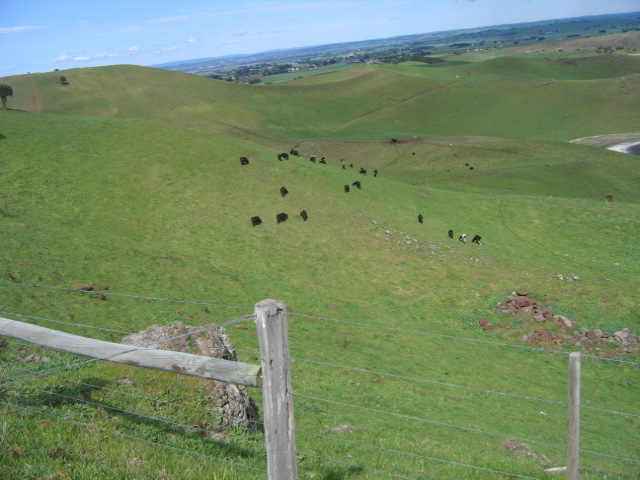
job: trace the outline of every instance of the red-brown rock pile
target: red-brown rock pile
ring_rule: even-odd
[[[537,301],[526,291],[517,291],[507,297],[506,300],[497,304],[493,312],[520,317],[526,317],[522,327],[529,332],[522,335],[520,342],[532,345],[549,346],[564,344],[570,345],[604,357],[613,357],[640,352],[640,335],[635,334],[626,328],[613,333],[605,332],[599,329],[576,329],[577,322],[562,315],[555,314],[546,302]],[[496,326],[481,317],[478,322],[479,326],[485,330],[493,330]],[[499,327],[512,328],[509,324],[501,323]],[[525,327],[530,327],[532,323],[537,324],[533,331]]]

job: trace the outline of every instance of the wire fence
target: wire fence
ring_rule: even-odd
[[[362,474],[369,478],[496,478],[542,478],[545,467],[563,466],[566,444],[566,381],[558,381],[559,366],[570,352],[319,316],[290,314],[296,426],[301,477],[330,471],[345,476]],[[101,433],[199,458],[213,469],[232,468],[239,478],[265,478],[264,443],[257,435],[237,435],[217,443],[221,433],[210,426],[217,413],[206,401],[188,402],[171,392],[135,389],[135,383],[124,388],[111,377],[113,370],[104,369],[94,372],[97,362],[55,352],[49,361],[42,361],[46,348],[7,339],[0,350],[5,359],[20,357],[23,361],[29,352],[41,352],[40,361],[30,364],[4,361],[0,373],[0,404],[6,412],[17,412],[28,417],[39,416],[60,423],[87,428],[85,418],[59,406],[80,405],[93,411],[89,416],[125,418],[151,427],[152,435],[118,423],[93,428]],[[606,394],[607,382],[628,382],[631,387],[640,381],[639,362],[585,355],[587,369],[594,370],[587,376],[587,403],[582,405],[585,426],[581,450],[588,470],[596,463],[631,476],[640,473],[640,460],[634,452],[640,451],[640,415],[635,404]],[[440,365],[432,352],[411,353],[426,346],[422,340],[454,343],[464,363],[476,367],[504,362],[522,361],[525,376],[537,373],[525,368],[542,355],[544,368],[554,372],[547,382],[536,377],[529,392],[513,392],[511,378],[502,378],[502,386],[487,388],[482,384],[495,381],[491,375],[468,374],[459,368],[454,381],[441,381]],[[221,312],[230,310],[245,311],[251,307],[104,292],[108,296],[152,302],[191,305],[216,310],[216,326],[238,326],[253,319],[252,313],[229,317]],[[91,330],[97,335],[120,336],[136,333],[75,322],[0,310],[1,315],[39,324],[48,323],[70,330]],[[406,368],[406,361],[380,367],[375,360],[391,334],[404,337],[401,343],[387,342],[390,350],[402,345],[401,359],[413,359],[413,368]],[[255,361],[259,355],[253,335],[238,331],[241,345],[236,352]],[[70,289],[15,282],[0,282],[13,287],[77,292]],[[238,458],[226,454],[220,443],[234,442],[247,451]],[[12,416],[4,416],[1,444],[10,445]],[[601,445],[599,439],[614,430],[621,440]],[[456,451],[451,455],[452,445],[467,443],[467,457]],[[78,380],[77,369],[86,369],[97,376]],[[317,337],[318,350],[307,349],[311,334]],[[307,340],[299,353],[295,347],[302,336]],[[130,375],[126,367],[119,367],[115,375]],[[534,393],[555,391],[555,399]],[[335,332],[334,325],[342,325],[352,330]],[[220,455],[202,453],[203,446]],[[394,358],[393,350],[382,358]],[[516,465],[520,473],[510,471]]]

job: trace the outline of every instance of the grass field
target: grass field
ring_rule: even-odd
[[[526,290],[581,328],[640,333],[639,295],[640,175],[636,156],[568,142],[579,137],[637,130],[638,58],[613,56],[558,61],[512,57],[434,67],[415,64],[365,66],[269,85],[237,85],[180,73],[130,66],[72,70],[4,79],[15,90],[7,111],[0,111],[0,168],[1,315],[74,333],[114,341],[154,324],[225,322],[252,312],[253,305],[264,298],[282,299],[292,309],[289,315],[301,478],[503,478],[496,471],[532,478],[562,478],[544,473],[543,466],[564,466],[567,355],[494,344],[525,346],[520,338],[538,328],[559,334],[558,327],[496,313],[493,308],[515,290]],[[5,385],[1,388],[0,476],[7,479],[176,478],[265,478],[263,436],[234,431],[223,443],[186,427],[216,422],[201,417],[210,406],[205,381],[104,363],[85,363],[68,355],[7,343],[0,348]],[[639,377],[637,349],[617,362],[594,358],[612,349],[605,343],[584,360],[582,478],[637,479]],[[248,329],[229,329],[243,361],[256,362],[257,341],[250,323]],[[105,300],[66,289],[78,281],[109,286]],[[535,455],[518,455],[504,447],[510,437],[528,443]],[[53,367],[65,368],[52,375],[20,379],[21,368],[45,372]],[[19,360],[35,350],[51,360],[30,365]],[[483,245],[457,242],[462,232],[483,236]],[[302,156],[279,162],[276,154],[296,148]],[[490,332],[478,327],[480,317],[500,326]],[[330,428],[350,424],[353,433],[334,433]],[[543,345],[563,353],[580,347]],[[311,154],[328,159],[326,165],[308,161]],[[264,224],[252,228],[250,217],[260,215]],[[290,220],[276,225],[279,212],[287,212]],[[359,179],[363,188],[343,189]],[[307,223],[297,214],[304,209],[310,214]],[[70,85],[56,81],[63,72]],[[260,405],[260,390],[250,391]]]

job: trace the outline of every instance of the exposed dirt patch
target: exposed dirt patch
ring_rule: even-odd
[[[569,346],[582,350],[586,353],[606,358],[611,358],[640,353],[640,336],[627,328],[614,332],[608,332],[598,329],[579,328],[579,322],[553,312],[550,304],[536,300],[527,291],[519,291],[511,294],[503,302],[499,302],[493,312],[505,315],[504,320],[498,326],[482,318],[478,319],[478,324],[484,331],[508,332],[507,336],[518,338],[519,342],[530,345],[538,345],[542,347]]]

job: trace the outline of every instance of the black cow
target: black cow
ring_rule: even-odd
[[[304,221],[307,221],[308,217],[306,210],[302,210],[300,213],[300,215]]]
[[[326,158],[324,157],[322,157],[319,162],[321,164],[326,164],[327,162],[326,163]]]
[[[361,185],[360,181],[356,181],[351,185],[357,187],[359,189],[361,189]]]
[[[345,192],[349,192],[350,190],[350,189],[349,185],[344,185],[344,190]]]
[[[254,216],[252,217],[251,218],[251,222],[254,227],[258,225],[262,224],[262,221],[260,217],[258,216]]]
[[[482,237],[478,235],[475,235],[472,240],[472,243],[478,243],[476,244],[481,245]]]
[[[454,231],[450,229],[449,231],[448,229],[448,234],[449,238],[453,239],[454,237]]]
[[[297,150],[291,149],[289,153],[292,155],[297,156],[299,156],[299,152]]]
[[[248,158],[243,156],[244,157],[240,157],[240,162],[242,166],[250,164]]]
[[[281,186],[280,192],[282,196],[283,197],[284,197],[289,193],[287,189],[283,186],[282,188]]]
[[[288,218],[288,216],[285,212],[277,214],[276,218],[277,220],[277,224],[278,224],[287,220]]]
[[[284,158],[284,160],[288,160],[289,159],[289,155],[286,153],[281,153],[277,155],[278,160],[282,161]]]
[[[420,222],[422,225],[423,221],[423,217],[424,218],[422,214],[419,214],[418,217],[419,224]]]
[[[367,172],[366,169],[362,168],[360,168],[359,173],[361,174],[365,174],[365,176]]]
[[[459,241],[464,242],[462,243],[466,243],[467,236],[468,235],[464,233],[459,236]]]
[[[397,139],[393,138],[391,140],[392,143],[396,143],[397,141]]]
[[[377,177],[378,173],[378,171],[376,168],[374,171],[374,177]]]

